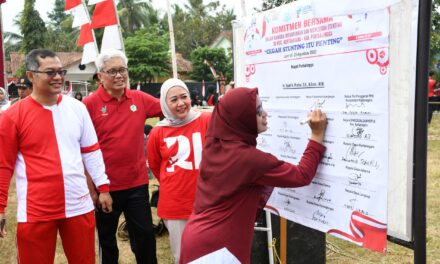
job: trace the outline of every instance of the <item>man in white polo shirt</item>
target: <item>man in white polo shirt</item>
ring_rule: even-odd
[[[109,181],[105,171],[102,155],[90,117],[84,105],[73,98],[61,95],[62,88],[66,72],[56,54],[52,51],[40,49],[31,51],[26,58],[27,77],[33,84],[33,91],[31,95],[15,104],[0,115],[0,220],[4,217],[9,185],[15,169],[18,205],[17,214],[17,233],[18,263],[53,263],[58,231],[62,240],[65,254],[69,263],[95,263],[95,230],[94,207],[89,192],[84,171],[83,162],[100,192],[99,205],[104,212],[112,212],[112,200],[109,194]],[[0,231],[0,237],[7,235],[3,227]]]

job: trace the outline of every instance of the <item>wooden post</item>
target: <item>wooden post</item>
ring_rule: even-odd
[[[287,262],[287,221],[286,219],[281,217],[280,220],[280,259],[282,264],[288,263]]]

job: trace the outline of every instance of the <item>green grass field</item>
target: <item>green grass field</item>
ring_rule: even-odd
[[[440,224],[438,220],[440,217],[440,201],[438,193],[440,189],[440,125],[440,114],[435,114],[428,133],[428,162],[427,225],[427,263],[440,263]],[[354,244],[341,240],[331,236],[327,236],[327,263],[342,263],[346,264],[355,263],[413,263],[413,251],[398,245],[389,242],[387,255],[383,255],[354,245]],[[13,181],[10,189],[9,204],[7,211],[7,230],[8,234],[6,238],[0,239],[0,263],[16,263],[15,233],[16,223],[15,217],[16,211],[16,202],[15,185]],[[157,238],[157,253],[159,264],[172,264],[171,253],[168,244],[168,238],[166,234]],[[124,264],[135,263],[134,257],[130,250],[128,241],[118,241],[120,252],[120,263]],[[58,242],[57,251],[55,263],[67,263],[59,239]]]

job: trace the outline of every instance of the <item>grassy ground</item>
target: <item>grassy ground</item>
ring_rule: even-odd
[[[15,241],[16,225],[16,204],[17,204],[14,179],[10,186],[9,199],[7,211],[7,236],[0,240],[0,264],[16,263],[16,245]],[[160,264],[172,264],[173,262],[168,240],[168,234],[166,231],[163,235],[156,237],[157,251],[157,257]],[[118,238],[119,256],[119,264],[129,264],[136,263],[133,253],[131,251],[129,241],[124,241]],[[61,243],[61,239],[58,237],[56,254],[54,263],[59,264],[63,264],[67,263]],[[156,184],[155,180],[150,181],[151,185]],[[96,250],[98,255],[98,245],[96,242]],[[124,220],[122,216],[120,221]],[[97,263],[99,263],[97,258]]]
[[[440,188],[440,124],[440,114],[435,114],[432,122],[429,128],[428,143],[428,162],[427,225],[427,263],[440,263],[440,224],[437,219],[440,219],[440,200],[437,193]],[[342,263],[346,264],[369,263],[413,263],[413,251],[398,245],[389,242],[388,251],[387,255],[383,255],[354,245],[351,243],[338,239],[332,236],[327,236],[327,263]],[[13,183],[10,191],[9,206],[7,210],[7,228],[8,234],[6,238],[0,239],[0,263],[16,263],[15,234],[16,222],[15,218],[16,210],[16,205],[15,184]],[[169,247],[167,233],[157,238],[157,256],[160,264],[172,264],[171,253]],[[130,249],[129,242],[118,240],[120,252],[120,263],[124,264],[135,263],[135,259]],[[55,263],[67,263],[59,239],[58,243]]]

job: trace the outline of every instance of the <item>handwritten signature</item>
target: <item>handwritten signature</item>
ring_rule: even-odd
[[[346,107],[345,107],[346,109],[357,108],[365,108],[365,104],[363,103],[358,104],[354,103],[346,103]]]
[[[332,153],[327,154],[329,155],[325,154],[324,154],[322,159],[326,161],[327,162],[329,162],[334,159],[332,155]]]
[[[322,109],[326,101],[325,99],[321,100],[317,99],[319,100],[317,100],[308,108],[311,110],[318,109],[316,108]]]
[[[331,199],[326,197],[325,196],[325,190],[322,189],[318,195],[314,195],[313,198],[317,200],[318,202],[323,201],[327,202],[331,202]]]
[[[365,152],[363,151],[358,150],[358,149],[359,148],[354,145],[350,145],[352,146],[348,147],[346,154],[346,157],[356,157],[358,158],[362,156]]]
[[[283,146],[280,148],[282,152],[287,153],[295,154],[296,152],[296,150],[294,149],[289,141],[284,141]]]
[[[317,210],[313,213],[312,218],[312,220],[318,222],[322,223],[323,224],[328,224],[328,221],[326,219],[326,214],[320,211],[321,210]]]
[[[362,174],[360,173],[350,173],[348,177],[349,181],[349,185],[354,185],[361,186],[362,184],[360,180],[362,179]]]
[[[269,147],[269,144],[267,142],[265,138],[259,138],[258,140],[257,138],[258,145],[259,147],[264,148]]]
[[[347,134],[347,138],[351,138],[366,139],[371,139],[371,134],[367,133],[365,133],[365,129],[361,127],[355,127],[350,131],[351,132]]]

